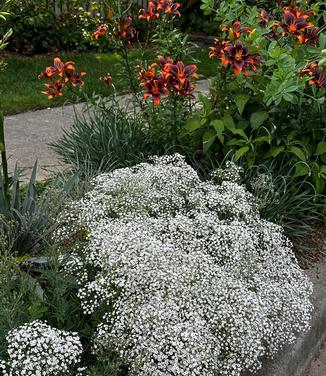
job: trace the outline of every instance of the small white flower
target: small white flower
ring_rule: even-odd
[[[300,269],[292,252],[290,243],[279,226],[261,219],[252,195],[238,183],[241,170],[235,165],[229,165],[227,171],[216,171],[214,177],[222,181],[217,185],[212,182],[202,182],[194,170],[179,155],[152,159],[154,163],[145,163],[98,176],[93,183],[93,189],[81,200],[71,205],[60,219],[61,225],[56,237],[68,239],[78,232],[84,234],[84,243],[78,244],[66,263],[66,271],[75,275],[79,284],[78,294],[85,313],[89,314],[99,309],[108,309],[97,329],[94,341],[94,352],[100,357],[105,357],[108,349],[114,349],[129,366],[131,376],[238,376],[245,370],[258,370],[262,355],[273,355],[283,346],[294,341],[297,333],[308,329],[312,306],[309,300],[313,287]]]
[[[9,358],[8,362],[0,362],[0,371],[3,370],[3,376],[47,376],[70,375],[75,376],[75,374],[70,372],[79,364],[82,351],[82,347],[78,334],[52,328],[44,322],[37,320],[30,323],[27,323],[9,332],[6,338],[8,345],[8,352]]]

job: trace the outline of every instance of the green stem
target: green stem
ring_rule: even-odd
[[[8,204],[10,199],[9,196],[9,184],[8,167],[7,160],[5,143],[4,126],[4,116],[2,111],[0,111],[0,141],[1,159],[2,163],[3,179],[4,194],[5,200],[6,200]]]
[[[130,64],[127,48],[124,44],[121,49],[121,55],[124,62],[124,67],[125,67],[130,86],[131,89],[135,99],[142,110],[144,109],[144,106],[138,95],[139,92],[137,84],[135,82],[132,70]]]
[[[177,113],[176,115],[177,109],[177,97],[178,96],[174,95],[173,100],[173,119],[172,124],[173,128],[174,138],[175,146],[177,146],[178,142],[178,134],[177,117]]]

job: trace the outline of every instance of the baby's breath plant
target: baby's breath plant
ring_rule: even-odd
[[[56,329],[51,327],[44,322],[38,320],[23,325],[15,329],[11,330],[6,337],[8,344],[8,351],[9,359],[7,363],[3,361],[0,363],[0,367],[3,376],[56,376],[81,375],[82,368],[77,369],[82,351],[82,346],[77,334]]]
[[[80,238],[69,254],[62,251],[65,270],[76,277],[78,284],[78,294],[85,314],[101,317],[93,341],[93,353],[103,362],[112,351],[117,352],[132,376],[203,376],[238,376],[245,370],[256,371],[260,366],[262,356],[272,356],[285,345],[294,341],[298,333],[308,329],[312,306],[309,300],[313,287],[300,269],[293,254],[290,241],[284,236],[282,228],[261,218],[253,196],[240,184],[235,170],[217,185],[210,181],[203,182],[180,155],[155,158],[150,162],[100,175],[93,180],[93,188],[81,199],[72,204],[59,220],[59,229],[56,236],[64,244]]]

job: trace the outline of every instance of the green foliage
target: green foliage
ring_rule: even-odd
[[[271,161],[281,168],[285,160],[288,164],[287,184],[294,188],[298,183],[304,193],[308,191],[312,197],[316,194],[326,193],[326,155],[325,142],[326,128],[325,89],[317,89],[316,86],[307,84],[309,77],[299,73],[313,61],[323,67],[326,39],[321,27],[319,40],[316,46],[303,45],[290,36],[283,37],[279,34],[277,41],[270,37],[272,22],[264,28],[259,24],[258,11],[255,6],[247,7],[244,1],[218,2],[211,0],[203,0],[202,9],[208,14],[214,14],[217,24],[237,20],[241,20],[241,27],[250,27],[253,31],[249,33],[243,32],[239,38],[248,47],[251,54],[260,53],[261,66],[246,78],[242,73],[234,77],[232,70],[217,63],[218,68],[211,92],[211,97],[199,97],[201,107],[189,121],[183,133],[184,138],[189,140],[209,156],[215,156],[220,161],[227,155],[233,155],[234,161],[240,161],[248,167],[263,163],[269,165]],[[274,13],[279,14],[282,8],[274,7]],[[303,180],[308,181],[304,188],[299,184]],[[313,6],[316,11],[321,4],[317,2]],[[219,38],[228,39],[223,33]],[[317,13],[316,20],[320,20]]]
[[[10,14],[6,21],[1,27],[1,31],[11,28],[13,32],[9,49],[27,54],[47,52],[49,51],[54,52],[60,50],[83,50],[87,48],[87,44],[84,39],[84,32],[94,27],[94,22],[93,18],[88,16],[86,11],[82,10],[86,2],[81,0],[74,0],[67,2],[68,9],[63,8],[63,12],[59,7],[60,3],[56,2],[57,8],[54,7],[55,2],[50,2],[43,0],[29,0],[25,1],[17,0],[9,3],[7,7]]]
[[[10,180],[9,197],[6,197],[3,177],[0,175],[0,225],[6,240],[6,245],[5,249],[19,256],[32,252],[41,247],[41,243],[44,237],[51,226],[55,213],[59,211],[73,184],[73,179],[71,179],[61,188],[56,187],[55,181],[46,188],[42,187],[43,192],[37,189],[36,175],[37,163],[35,163],[29,182],[25,186],[21,187],[19,170],[17,165]]]
[[[36,319],[43,318],[44,306],[42,301],[35,291],[35,280],[30,279],[28,275],[20,270],[18,266],[18,261],[14,259],[9,253],[3,253],[0,258],[0,281],[1,285],[0,294],[0,358],[3,359],[6,353],[6,347],[5,336],[9,330],[15,328],[23,323]],[[1,247],[7,239],[1,233]]]
[[[88,106],[85,110],[85,116],[78,116],[70,130],[65,130],[63,137],[51,145],[64,162],[80,168],[86,167],[86,168],[94,171],[99,170],[110,170],[116,168],[125,167],[143,160],[149,151],[145,139],[146,132],[140,115],[133,112],[129,113],[121,108],[114,98],[110,101],[96,96],[89,100]]]
[[[254,166],[247,168],[243,177],[243,182],[255,197],[262,217],[267,219],[282,226],[286,235],[294,242],[296,249],[306,250],[305,244],[305,240],[316,232],[315,224],[322,219],[321,213],[323,206],[321,196],[316,195],[313,187],[306,178],[300,181],[293,181],[293,172],[287,162],[281,166],[272,161],[269,165]]]

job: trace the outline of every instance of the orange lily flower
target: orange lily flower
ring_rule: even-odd
[[[108,26],[104,24],[100,25],[99,25],[96,31],[92,34],[94,38],[98,40],[101,36],[106,36],[108,32]]]
[[[301,74],[303,75],[307,75],[310,77],[309,82],[308,80],[309,85],[314,85],[318,88],[321,89],[325,89],[326,87],[326,73],[315,63],[311,63],[310,66],[302,70]]]
[[[138,18],[140,19],[144,19],[148,21],[153,20],[155,20],[159,18],[159,13],[158,11],[156,2],[152,1],[149,1],[147,9],[148,10],[142,9],[141,10],[140,9]]]
[[[174,1],[172,0],[160,0],[158,3],[157,9],[160,10],[162,10],[165,14],[178,15],[180,16],[180,12],[178,9],[180,8],[181,4],[179,3],[174,3]]]
[[[63,95],[62,91],[65,85],[60,79],[57,79],[54,83],[46,84],[44,85],[49,89],[45,91],[42,91],[42,93],[48,95],[48,99],[52,99],[56,97],[57,96],[61,96]]]
[[[319,38],[319,33],[318,35],[319,28],[317,27],[312,27],[314,28],[304,29],[304,30],[301,34],[297,36],[298,39],[301,45],[302,44],[316,45],[317,42]]]
[[[237,39],[244,33],[251,33],[253,30],[251,28],[245,27],[241,27],[241,23],[238,21],[233,20],[232,22],[232,26],[226,25],[222,25],[222,31],[228,31],[229,33],[229,38],[232,39]]]
[[[283,28],[282,36],[286,36],[287,34],[298,35],[306,29],[315,26],[311,23],[306,20],[313,14],[311,11],[304,13],[297,7],[292,8],[288,7],[284,9],[284,22],[279,25]]]
[[[109,86],[112,80],[112,77],[110,73],[109,73],[105,75],[101,77],[100,76],[100,80],[104,82],[105,86]]]

